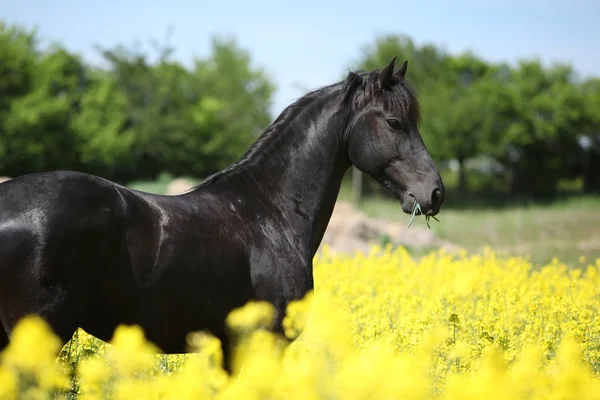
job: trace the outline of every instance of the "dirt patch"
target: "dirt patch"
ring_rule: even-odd
[[[577,247],[581,250],[592,251],[596,251],[596,250],[600,251],[600,237],[597,237],[587,240],[579,242]]]
[[[179,178],[173,180],[168,186],[166,190],[166,195],[177,195],[182,194],[190,190],[195,184],[187,179]]]
[[[352,253],[359,250],[367,253],[373,244],[380,243],[382,236],[387,235],[392,243],[418,249],[425,249],[435,247],[443,247],[447,250],[452,251],[458,250],[459,246],[449,242],[441,240],[435,236],[431,230],[413,225],[409,230],[405,224],[378,218],[370,218],[355,208],[350,202],[338,201],[336,205],[321,245],[327,243],[333,252],[348,252]]]

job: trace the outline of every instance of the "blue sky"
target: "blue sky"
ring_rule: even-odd
[[[277,114],[304,92],[295,85],[312,88],[336,81],[352,61],[359,57],[361,47],[372,42],[378,34],[398,33],[410,35],[417,43],[432,42],[452,52],[461,52],[469,49],[487,60],[513,62],[520,58],[540,57],[546,63],[557,61],[570,62],[581,75],[600,75],[600,0],[546,0],[402,1],[303,0],[291,2],[284,1],[128,0],[87,1],[83,0],[0,0],[0,20],[37,28],[42,39],[59,41],[91,62],[100,60],[93,45],[113,46],[119,43],[132,44],[138,39],[145,43],[151,38],[164,39],[168,26],[173,26],[174,32],[171,42],[176,49],[175,57],[187,64],[193,57],[204,57],[209,53],[211,34],[233,35],[242,47],[250,51],[255,64],[264,67],[274,78],[278,87],[272,113]]]

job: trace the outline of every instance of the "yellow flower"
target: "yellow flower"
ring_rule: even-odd
[[[233,329],[239,331],[252,330],[261,327],[267,328],[272,326],[275,310],[272,304],[265,302],[250,302],[243,306],[234,310],[227,316],[227,324]]]
[[[18,398],[18,380],[16,375],[12,371],[0,364],[0,399],[10,400]]]
[[[480,254],[455,253],[439,250],[415,260],[405,248],[388,245],[352,255],[324,253],[314,259],[315,290],[304,298],[290,303],[283,323],[286,336],[295,340],[285,348],[280,337],[266,330],[272,323],[275,309],[266,302],[251,302],[231,312],[226,322],[235,334],[234,372],[230,377],[221,369],[222,353],[219,340],[207,332],[191,332],[187,342],[194,354],[159,356],[138,327],[120,326],[108,347],[80,330],[60,359],[75,367],[80,398],[219,399],[311,399],[336,398],[473,400],[518,399],[600,399],[600,259],[580,270],[571,270],[557,258],[539,269],[523,257],[500,257],[489,247]],[[65,372],[53,358],[59,346],[46,326],[34,318],[14,329],[15,340],[0,357],[0,397],[48,397],[54,388],[66,387]]]
[[[145,340],[143,330],[138,326],[134,325],[132,326],[120,325],[115,331],[114,335],[110,342],[112,346],[109,350],[109,354],[114,357],[118,372],[123,375],[127,375],[137,373],[149,372],[156,362],[156,355],[159,351],[157,347],[151,343]]]
[[[83,383],[89,385],[99,385],[106,382],[110,375],[110,369],[105,360],[99,358],[93,357],[94,358],[89,358],[83,361],[78,365],[78,369],[77,371],[82,382]]]
[[[28,372],[38,373],[49,364],[53,363],[60,349],[61,345],[60,339],[55,335],[47,323],[37,316],[27,316],[21,320],[12,332],[11,341],[9,345],[2,354],[2,362],[11,365]]]

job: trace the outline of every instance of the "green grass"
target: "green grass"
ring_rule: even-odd
[[[141,180],[130,182],[127,186],[133,189],[156,194],[165,194],[170,183],[174,178],[171,174],[167,173],[163,173],[155,180]]]
[[[511,255],[530,255],[532,262],[542,264],[548,263],[555,257],[572,265],[578,265],[579,256],[584,256],[590,261],[600,256],[600,199],[586,198],[578,198],[543,206],[517,207],[494,211],[478,210],[464,210],[458,211],[450,210],[440,213],[439,217],[442,222],[431,227],[440,237],[457,243],[472,251],[488,245],[498,251]]]
[[[578,197],[558,201],[544,205],[510,206],[500,209],[459,209],[445,206],[437,217],[440,222],[430,220],[431,229],[439,238],[453,242],[471,252],[480,252],[486,245],[505,255],[528,256],[534,264],[544,264],[550,262],[554,257],[573,266],[580,265],[579,257],[584,255],[589,263],[600,257],[600,197]],[[398,202],[388,198],[378,197],[371,197],[365,199],[360,209],[369,216],[409,222],[411,216],[402,211]],[[425,218],[415,218],[412,225],[426,227]],[[349,189],[345,188],[340,194],[340,199],[350,200]]]

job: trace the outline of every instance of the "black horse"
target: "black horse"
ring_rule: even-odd
[[[189,331],[206,330],[221,339],[226,361],[229,356],[228,336],[224,321],[229,312],[251,300],[264,300],[273,304],[277,311],[274,326],[279,333],[287,304],[313,289],[313,260],[331,216],[343,176],[352,165],[375,178],[401,201],[403,212],[410,213],[416,200],[425,215],[437,215],[446,195],[441,177],[423,142],[418,129],[420,113],[416,95],[405,78],[407,61],[394,73],[394,59],[385,69],[363,73],[350,72],[344,81],[312,91],[287,108],[238,161],[181,196],[164,196],[135,191],[96,176],[78,172],[62,171],[28,174],[0,184],[0,319],[4,330],[0,329],[0,350],[8,344],[11,331],[23,316],[34,313],[44,318],[65,343],[78,327],[103,340],[109,340],[117,324],[139,324],[153,343],[166,353],[186,352],[185,336]]]

